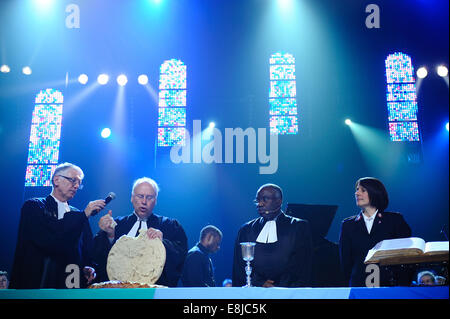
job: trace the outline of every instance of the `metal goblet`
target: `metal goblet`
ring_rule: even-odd
[[[254,252],[256,243],[252,242],[243,242],[241,243],[240,243],[242,251],[242,257],[245,262],[246,260],[246,265],[245,270],[247,277],[247,283],[244,287],[252,287],[251,284],[251,280],[250,276],[252,271],[252,266],[251,268],[250,263],[254,258]]]

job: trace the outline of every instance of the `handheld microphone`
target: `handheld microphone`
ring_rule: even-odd
[[[110,192],[106,198],[105,199],[105,204],[107,204],[112,200],[116,198],[116,194],[114,192]],[[91,215],[92,216],[94,216],[99,213],[100,210],[94,210]]]

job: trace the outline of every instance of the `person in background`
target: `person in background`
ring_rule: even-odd
[[[223,287],[232,287],[232,280],[229,278],[227,278],[223,281],[222,286]]]
[[[183,273],[181,278],[183,286],[188,287],[215,287],[216,285],[214,275],[214,267],[209,255],[215,253],[220,249],[220,245],[223,237],[222,232],[216,227],[212,225],[207,225],[201,231],[199,241],[194,247],[190,249],[187,255],[184,266]]]
[[[0,289],[8,289],[9,285],[8,274],[6,271],[0,271]]]
[[[339,244],[341,266],[346,283],[350,286],[366,286],[366,276],[364,260],[369,250],[382,240],[411,237],[411,229],[401,214],[396,212],[386,212],[389,202],[389,198],[385,187],[381,181],[372,177],[359,178],[355,185],[355,198],[356,204],[360,209],[359,214],[344,219],[341,225]]]

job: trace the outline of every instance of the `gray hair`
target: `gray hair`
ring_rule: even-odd
[[[84,174],[82,170],[79,166],[76,165],[71,163],[65,162],[66,163],[59,164],[56,168],[51,178],[52,184],[54,187],[54,183],[53,181],[54,177],[63,173],[70,169],[74,169],[80,172],[81,178],[82,179],[84,178]]]
[[[151,185],[155,192],[156,197],[158,197],[159,189],[159,187],[157,183],[153,179],[146,177],[142,177],[134,181],[132,188],[132,195],[134,195],[135,188],[139,185],[143,183],[147,183]]]

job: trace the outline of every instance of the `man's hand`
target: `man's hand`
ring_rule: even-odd
[[[92,201],[86,206],[86,207],[84,211],[87,217],[89,218],[92,214],[94,210],[102,210],[105,206],[106,205],[105,200],[101,199],[98,200]]]
[[[266,281],[263,285],[263,287],[269,288],[270,287],[276,287],[272,284],[274,284],[274,281],[272,280],[266,280]]]
[[[87,280],[87,284],[90,284],[96,277],[95,269],[91,267],[85,266],[83,269],[83,273],[85,277]]]
[[[116,224],[113,218],[112,217],[112,210],[109,210],[107,214],[101,217],[98,223],[100,229],[106,232],[108,237],[113,238],[115,235],[115,228],[114,228]]]
[[[150,239],[159,238],[162,242],[163,238],[163,234],[160,230],[152,228],[149,228],[147,231],[147,235],[149,238]]]

